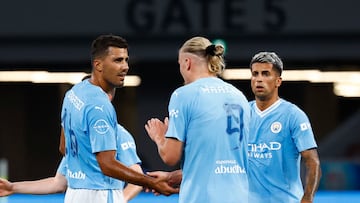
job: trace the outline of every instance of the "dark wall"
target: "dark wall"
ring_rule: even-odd
[[[46,177],[55,173],[59,158],[58,146],[60,131],[59,113],[60,109],[60,99],[58,95],[59,88],[58,85],[46,85],[24,84],[8,83],[10,84],[0,84],[0,91],[2,96],[0,102],[0,110],[2,114],[0,129],[0,138],[1,142],[0,153],[0,157],[8,159],[9,165],[9,177],[18,180],[22,179]]]

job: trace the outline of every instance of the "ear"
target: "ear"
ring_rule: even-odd
[[[191,59],[190,58],[186,58],[185,61],[186,66],[186,70],[188,70],[188,72],[191,68]]]
[[[96,59],[93,61],[93,65],[94,69],[100,72],[102,71],[102,61],[98,59]]]
[[[282,83],[282,78],[279,76],[276,80],[276,87],[280,87]]]

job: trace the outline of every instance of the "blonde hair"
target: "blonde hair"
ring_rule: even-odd
[[[208,63],[208,70],[212,73],[216,73],[218,76],[222,73],[225,68],[224,53],[224,48],[222,45],[218,44],[215,45],[210,42],[207,38],[201,37],[193,37],[185,42],[180,49],[181,52],[185,52],[194,54],[205,59]]]

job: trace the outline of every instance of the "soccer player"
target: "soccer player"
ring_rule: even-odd
[[[117,132],[117,116],[114,108],[109,99],[109,95],[114,95],[116,88],[123,86],[125,77],[129,69],[128,62],[129,57],[128,52],[128,44],[123,38],[113,35],[101,35],[92,42],[91,58],[92,66],[91,78],[74,85],[71,89],[66,92],[63,102],[61,117],[62,126],[64,130],[65,140],[60,142],[64,146],[60,146],[60,149],[66,149],[66,153],[65,158],[68,165],[67,174],[68,187],[65,197],[65,203],[80,202],[94,203],[123,202],[122,195],[121,180],[134,184],[154,189],[165,196],[179,191],[171,187],[164,181],[160,179],[156,179],[130,169],[116,159],[116,154],[117,144],[116,140]]]
[[[179,50],[178,61],[180,68],[180,72],[184,80],[185,85],[177,89],[172,93],[168,107],[169,117],[162,121],[156,118],[151,119],[146,123],[145,128],[149,136],[157,145],[159,154],[164,162],[169,165],[174,165],[181,161],[182,173],[182,181],[180,186],[179,203],[248,203],[247,157],[248,131],[250,115],[250,110],[248,102],[243,93],[232,85],[222,80],[218,77],[225,67],[224,58],[224,48],[218,44],[213,44],[207,39],[203,37],[193,37],[185,42]]]
[[[250,102],[251,112],[250,131],[248,148],[249,162],[249,170],[248,170],[250,190],[249,197],[249,202],[254,203],[312,203],[317,190],[321,175],[320,163],[317,151],[317,145],[311,127],[309,120],[305,113],[295,105],[279,97],[278,90],[282,82],[281,74],[283,70],[283,64],[280,58],[274,52],[260,52],[253,57],[250,64],[251,74],[251,84],[252,90],[255,96],[255,100]],[[160,177],[168,181],[172,185],[180,184],[182,177],[181,169],[172,172],[156,171],[147,173],[155,177]],[[304,187],[301,181],[300,174],[300,162],[302,158],[305,165],[306,173]]]
[[[15,193],[26,194],[48,194],[65,192],[67,187],[66,175],[67,169],[67,165],[65,159],[63,158],[60,163],[57,172],[55,176],[39,180],[32,181],[28,181],[10,182],[4,179],[0,179],[0,197],[10,195]],[[132,169],[141,173],[143,172],[140,165],[141,161],[137,154],[136,150],[136,146],[134,140],[132,136],[125,128],[118,124],[118,130],[119,136],[117,136],[118,142],[118,149],[116,157],[121,162]],[[124,198],[125,202],[129,201],[137,195],[142,190],[141,186],[131,184],[127,184],[123,191]],[[125,184],[123,181],[122,183],[123,187]]]
[[[251,110],[250,135],[249,138],[249,182],[250,187],[249,202],[256,203],[312,203],[319,183],[321,174],[319,157],[317,151],[317,146],[309,120],[305,113],[297,106],[279,97],[278,92],[282,82],[281,76],[283,69],[283,64],[280,58],[274,52],[261,52],[254,55],[250,63],[251,75],[251,87],[256,99],[250,102]],[[305,184],[305,191],[300,177],[300,162],[302,158],[304,162],[306,171]]]

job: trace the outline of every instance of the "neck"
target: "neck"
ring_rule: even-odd
[[[115,96],[116,89],[114,89],[116,88],[112,89],[112,91],[108,92],[106,92],[108,95],[111,102]]]
[[[276,97],[275,97],[268,99],[261,99],[257,97],[256,98],[256,105],[259,109],[259,110],[263,111],[265,110],[275,103],[279,98],[277,95]]]
[[[92,76],[89,80],[89,82],[96,86],[99,86],[109,97],[111,99],[115,96],[116,88],[112,87],[109,87],[105,82],[100,80],[96,77],[95,78],[93,74]]]

